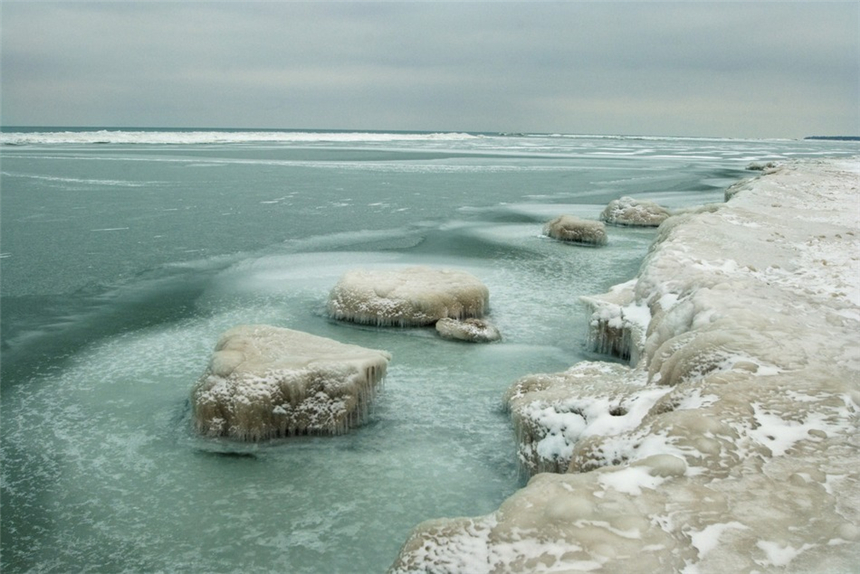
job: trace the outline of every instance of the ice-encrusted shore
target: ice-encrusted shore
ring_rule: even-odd
[[[681,572],[687,574],[745,572],[854,573],[860,561],[860,268],[860,159],[788,163],[727,190],[728,203],[673,216],[662,225],[637,278],[606,296],[587,300],[595,312],[593,325],[604,348],[631,357],[629,369],[600,363],[579,364],[564,373],[532,376],[517,382],[507,395],[521,441],[520,455],[532,459],[535,471],[553,469],[567,472],[537,474],[495,512],[481,517],[432,520],[416,527],[391,569],[391,573],[574,572],[582,571],[624,573]]]

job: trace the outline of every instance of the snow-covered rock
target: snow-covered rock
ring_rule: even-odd
[[[341,434],[360,423],[366,415],[377,385],[381,382],[391,357],[387,352],[350,345],[302,332],[265,325],[243,325],[229,330],[221,336],[205,372],[194,387],[191,396],[194,428],[205,436],[230,438],[249,441],[303,434]]]
[[[518,380],[505,394],[504,403],[511,416],[518,440],[518,457],[522,466],[532,475],[542,472],[567,472],[577,444],[592,435],[614,435],[636,428],[657,400],[669,391],[664,388],[648,388],[641,373],[619,364],[603,362],[581,362],[562,373],[529,375]]]
[[[602,222],[582,219],[568,215],[562,215],[547,223],[544,228],[544,234],[550,237],[561,241],[580,244],[600,246],[607,244],[607,238],[605,226]]]
[[[436,322],[435,328],[442,338],[471,342],[493,342],[501,339],[501,334],[498,329],[490,322],[484,319],[479,319],[471,318],[462,320],[447,318],[443,318]]]
[[[629,339],[635,368],[581,364],[562,374],[530,376],[517,382],[507,395],[521,439],[520,455],[550,469],[553,456],[560,471],[569,457],[566,474],[538,473],[495,512],[482,517],[431,521],[417,527],[390,572],[674,572],[697,574],[740,572],[851,573],[860,562],[860,212],[860,160],[791,163],[737,188],[729,204],[673,217],[664,224],[635,282],[608,297],[619,308],[649,309],[646,335]],[[608,409],[617,404],[618,422]]]
[[[431,325],[443,318],[465,319],[471,317],[482,317],[489,305],[489,291],[483,283],[471,274],[458,270],[421,267],[411,267],[397,270],[353,270],[345,273],[331,291],[327,306],[328,314],[335,319],[382,326],[398,326],[402,327]]]
[[[670,216],[670,212],[665,208],[653,202],[645,200],[638,200],[625,196],[610,202],[602,212],[600,216],[601,220],[609,224],[621,226],[656,227]]]

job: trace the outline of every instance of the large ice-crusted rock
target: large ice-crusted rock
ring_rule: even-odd
[[[645,200],[638,200],[625,196],[610,202],[602,212],[600,217],[602,221],[613,225],[624,226],[657,227],[670,216],[670,212],[665,208],[653,202]]]
[[[470,318],[462,320],[447,318],[443,318],[436,322],[435,328],[442,338],[470,342],[476,342],[480,343],[497,341],[501,339],[501,334],[497,328],[493,324],[486,320],[482,319]]]
[[[582,219],[568,215],[562,215],[546,223],[544,227],[544,234],[552,238],[562,241],[579,244],[600,246],[607,244],[607,238],[605,226],[602,222]]]
[[[630,333],[627,343],[635,368],[609,380],[586,364],[561,374],[527,376],[508,393],[528,450],[546,446],[560,468],[570,452],[567,473],[538,473],[494,513],[479,517],[428,521],[414,529],[390,572],[460,573],[588,571],[634,573],[683,572],[706,574],[733,572],[849,574],[860,564],[860,324],[860,212],[855,208],[860,186],[860,161],[800,162],[736,187],[728,205],[674,217],[662,226],[636,280],[602,298],[597,309]],[[637,424],[601,432],[587,424],[591,407],[600,409],[593,421],[610,421],[604,406],[617,403],[629,409],[650,406]],[[649,317],[643,337],[631,335],[620,310],[633,308]],[[534,459],[550,471],[553,460]]]
[[[213,437],[226,437],[247,441],[305,434],[341,434],[360,423],[366,415],[377,385],[381,382],[391,357],[389,353],[348,344],[298,331],[265,325],[243,325],[229,330],[220,337],[207,369],[194,387],[191,396],[194,428],[201,434]]]
[[[465,319],[471,317],[482,317],[489,305],[489,290],[478,278],[464,271],[449,269],[437,269],[420,266],[394,270],[353,270],[345,273],[331,291],[327,305],[328,314],[335,319],[380,326],[398,326],[402,327],[431,325],[443,318]]]

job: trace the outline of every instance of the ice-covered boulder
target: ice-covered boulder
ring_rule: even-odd
[[[201,434],[212,437],[226,437],[247,441],[306,434],[341,434],[360,423],[367,413],[377,385],[381,382],[391,357],[387,352],[350,345],[298,331],[265,325],[243,325],[229,330],[220,337],[206,370],[194,387],[191,396],[194,428]]]
[[[490,322],[484,319],[469,318],[462,320],[447,318],[443,318],[436,322],[435,327],[437,331],[443,338],[470,342],[489,342],[496,341],[501,339],[501,334],[498,329]]]
[[[398,326],[403,327],[432,325],[442,318],[464,319],[471,317],[482,317],[489,304],[489,292],[487,287],[475,276],[460,270],[412,267],[396,270],[353,270],[345,273],[331,291],[327,305],[328,314],[335,319],[380,326]]]
[[[602,212],[600,216],[601,220],[609,224],[621,226],[656,227],[671,215],[667,209],[653,202],[645,200],[638,200],[625,196],[610,202]]]
[[[586,220],[568,215],[562,215],[547,223],[544,228],[544,234],[550,237],[561,241],[587,245],[593,245],[598,246],[607,244],[607,237],[604,224],[599,221]]]

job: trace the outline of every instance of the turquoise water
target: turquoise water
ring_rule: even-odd
[[[673,209],[722,200],[724,188],[748,173],[749,162],[858,153],[855,143],[508,135],[196,131],[73,131],[5,130],[0,185],[0,309],[2,313],[2,525],[2,572],[217,572],[372,573],[386,570],[413,526],[426,518],[487,514],[522,485],[511,428],[499,401],[507,386],[526,373],[561,370],[592,355],[585,348],[585,312],[576,297],[596,293],[634,276],[655,231],[611,227],[606,248],[576,248],[542,237],[542,223],[563,213],[595,219],[608,201],[623,195],[655,200]],[[198,439],[189,430],[188,394],[220,333],[236,324],[264,322],[391,352],[394,358],[368,423],[346,436],[301,438],[248,445]],[[443,341],[427,329],[376,329],[332,322],[323,313],[327,293],[343,272],[356,267],[389,268],[417,264],[460,268],[477,275],[491,290],[491,317],[505,337],[499,344],[472,345]]]

